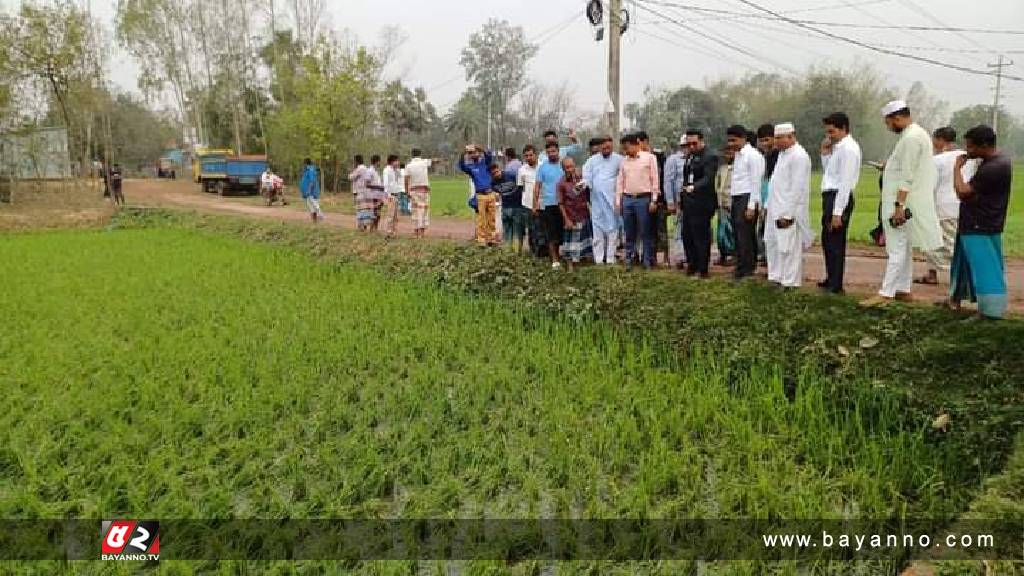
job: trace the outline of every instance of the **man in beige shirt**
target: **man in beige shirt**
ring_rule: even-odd
[[[657,202],[660,186],[657,159],[653,154],[641,151],[639,138],[635,135],[626,135],[621,140],[624,156],[618,176],[616,194],[616,208],[623,216],[625,235],[625,256],[627,269],[631,269],[636,253],[636,245],[638,236],[643,243],[643,264],[646,269],[652,269],[655,264],[654,244],[651,234],[652,216],[657,210]]]

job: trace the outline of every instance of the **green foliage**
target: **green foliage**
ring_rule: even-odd
[[[336,189],[345,159],[354,153],[354,146],[363,141],[367,129],[374,122],[377,91],[375,83],[376,60],[362,47],[350,51],[322,42],[314,55],[303,57],[302,65],[293,80],[295,88],[294,100],[270,113],[267,120],[267,132],[275,163],[282,166],[297,167],[306,156],[324,164],[329,189]]]
[[[460,64],[465,68],[467,79],[472,82],[485,108],[489,101],[496,120],[498,141],[506,141],[508,124],[507,115],[511,101],[527,84],[526,68],[530,60],[536,55],[538,47],[527,40],[523,28],[511,26],[507,21],[492,18],[487,21],[480,30],[470,36],[468,44],[461,53]]]
[[[777,75],[760,73],[733,80],[721,80],[710,84],[704,89],[686,87],[676,90],[648,90],[640,106],[633,108],[635,124],[650,133],[658,145],[668,149],[673,148],[683,130],[692,126],[705,129],[711,145],[717,148],[724,144],[726,126],[739,123],[752,130],[764,123],[794,122],[805,146],[816,148],[822,132],[822,118],[835,111],[846,111],[853,123],[852,130],[864,150],[866,158],[880,158],[887,155],[892,140],[878,116],[878,110],[882,103],[894,97],[895,93],[885,86],[884,78],[869,66],[856,69],[813,68],[801,79],[783,78]],[[915,93],[919,99],[925,98],[919,87]]]
[[[69,0],[55,0],[47,3],[26,1],[22,3],[17,16],[2,20],[8,64],[14,73],[36,79],[45,83],[46,87],[57,100],[65,126],[71,131],[74,125],[67,103],[68,93],[73,84],[89,76],[96,69],[88,46],[89,22],[86,13]]]
[[[418,134],[422,134],[432,125],[439,121],[436,111],[429,102],[423,89],[412,90],[399,80],[394,80],[386,84],[381,91],[378,104],[380,125],[387,138],[394,148],[405,152],[408,147],[408,140]]]
[[[1018,118],[1009,113],[1004,106],[1000,110],[998,131],[999,147],[1013,157],[1019,159],[1024,155],[1024,126]],[[979,125],[992,125],[993,115],[991,105],[977,105],[956,110],[949,124],[956,129],[960,138],[970,129]]]

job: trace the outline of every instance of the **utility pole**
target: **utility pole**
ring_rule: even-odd
[[[491,120],[492,110],[492,99],[494,99],[490,96],[488,97],[487,118],[487,149],[492,151],[492,124]]]
[[[999,115],[1003,69],[1014,64],[1014,61],[1007,61],[1003,55],[1000,55],[997,63],[993,64],[988,64],[988,67],[996,69],[996,76],[995,99],[992,112],[992,129],[998,134]]]
[[[612,105],[612,111],[610,112],[609,125],[612,137],[617,140],[620,133],[621,111],[621,92],[620,88],[621,66],[622,0],[609,0],[609,16],[608,20],[609,36],[608,87],[610,101]]]

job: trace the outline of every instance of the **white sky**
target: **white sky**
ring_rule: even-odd
[[[776,62],[802,72],[810,64],[870,62],[877,66],[895,87],[905,89],[915,80],[923,81],[930,92],[949,102],[952,110],[967,105],[992,102],[994,80],[892,57],[821,38],[784,23],[750,19],[734,23],[712,21],[707,15],[657,4],[665,2],[755,13],[738,0],[623,0],[634,16],[632,28],[623,41],[623,103],[638,100],[646,86],[703,85],[704,80],[741,75],[747,70],[735,62],[740,61],[756,69],[772,71]],[[583,15],[584,0],[326,0],[330,26],[353,31],[364,43],[373,43],[382,28],[397,25],[409,36],[388,73],[401,74],[407,83],[425,87],[432,101],[442,110],[455,101],[466,86],[457,60],[468,36],[493,16],[523,27],[531,39],[566,23],[560,33],[543,36],[541,50],[529,68],[530,79],[554,85],[567,78],[576,87],[579,106],[587,110],[602,111],[606,102],[606,44],[594,43],[590,26]],[[760,5],[779,12],[806,10],[791,15],[796,18],[824,21],[909,26],[934,26],[940,23],[957,27],[1024,30],[1024,0],[822,0],[813,4],[804,0],[753,0]],[[996,59],[996,53],[960,54],[935,51],[936,47],[970,50],[1024,51],[1024,36],[836,28],[830,30],[873,44],[925,47],[907,52],[981,70]],[[687,32],[640,8],[642,4],[718,37],[726,37],[766,60],[757,60]],[[1024,82],[1004,81],[1005,103],[1014,114],[1024,116]],[[137,69],[123,54],[112,68],[115,82],[128,89],[135,89]],[[111,24],[115,0],[92,0],[93,10]],[[1008,55],[1018,63],[1005,72],[1024,77],[1024,53]],[[729,61],[692,52],[690,48],[727,54]],[[651,38],[650,33],[672,41]]]

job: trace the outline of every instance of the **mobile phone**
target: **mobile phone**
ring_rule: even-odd
[[[908,223],[913,217],[913,212],[908,208],[904,209],[905,214],[905,218]],[[894,217],[890,217],[889,221],[890,225],[894,228],[900,228],[894,222]]]

